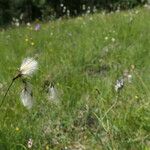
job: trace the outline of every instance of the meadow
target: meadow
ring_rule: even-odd
[[[17,27],[8,27],[6,30],[0,29],[0,94],[1,100],[5,93],[8,86],[15,75],[23,59],[27,57],[33,57],[38,61],[39,67],[37,72],[28,80],[32,83],[34,103],[32,109],[28,109],[23,106],[20,100],[20,92],[22,88],[21,80],[17,80],[13,85],[0,109],[0,150],[25,150],[29,149],[38,150],[129,150],[150,150],[150,9],[144,8],[136,8],[131,10],[105,14],[106,13],[96,13],[93,15],[80,16],[76,18],[64,19],[60,19],[46,23],[38,22],[41,28],[37,31],[34,29],[36,22],[30,26],[24,25]],[[48,98],[47,87],[52,82],[57,90],[57,95],[55,99],[51,100]],[[123,86],[116,91],[115,88],[116,81],[123,78],[124,80]],[[29,140],[33,146],[29,148]]]

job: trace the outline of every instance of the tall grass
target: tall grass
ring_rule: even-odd
[[[28,56],[38,56],[39,68],[37,73],[31,80],[33,85],[34,107],[29,111],[23,107],[20,101],[20,81],[17,81],[13,86],[0,110],[0,150],[13,150],[28,149],[27,144],[30,137],[33,141],[32,149],[38,150],[49,149],[59,150],[70,149],[93,149],[97,150],[104,149],[117,149],[148,150],[150,146],[150,116],[149,104],[150,90],[150,72],[149,68],[150,60],[150,21],[149,17],[150,11],[146,8],[139,8],[137,9],[118,13],[108,14],[98,14],[85,16],[67,20],[59,20],[45,24],[41,23],[41,28],[38,32],[34,30],[34,24],[30,27],[23,26],[16,28],[11,27],[0,32],[0,97],[2,98],[12,77],[16,74],[16,68],[20,66],[21,60]],[[50,102],[47,98],[47,94],[43,88],[45,80],[49,80],[49,82],[54,82],[59,94],[59,103]],[[132,75],[132,79],[131,83],[126,82],[123,88],[117,92],[114,89],[116,80],[123,76],[126,69]]]

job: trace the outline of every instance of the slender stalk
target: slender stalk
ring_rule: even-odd
[[[7,90],[4,96],[0,105],[0,107],[1,107],[10,89],[14,82],[17,78],[21,77],[21,74],[18,74],[17,76],[13,78],[8,88],[7,89]]]

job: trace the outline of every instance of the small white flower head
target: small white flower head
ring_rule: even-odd
[[[108,37],[106,35],[105,40],[108,40]]]
[[[33,140],[30,138],[28,141],[27,146],[30,150],[31,149],[33,145]]]
[[[33,59],[35,58],[27,58],[25,59],[24,59],[21,65],[20,70],[19,70],[21,75],[24,76],[31,76],[38,68],[38,64],[36,60]]]
[[[33,101],[32,92],[31,85],[28,84],[30,83],[25,83],[25,87],[24,88],[21,92],[21,95],[20,96],[22,104],[28,109],[31,109],[33,105]]]
[[[123,88],[124,84],[124,79],[120,79],[116,81],[115,88],[116,93],[117,92],[122,88]]]
[[[127,77],[129,83],[133,82],[132,81],[132,75],[130,73]]]
[[[51,83],[48,88],[48,98],[50,101],[54,101],[57,102],[58,98],[58,91],[57,90],[52,83]]]
[[[113,41],[111,42],[115,42],[116,41],[115,38],[110,39]]]
[[[15,26],[19,27],[19,25],[20,25],[18,21],[17,23],[16,21]]]
[[[31,26],[30,22],[29,22],[25,25],[30,26]]]
[[[86,5],[84,3],[82,6],[83,11],[84,10],[86,10]]]
[[[130,84],[132,81],[132,76],[128,70],[125,70],[123,75],[124,75],[125,82],[126,81],[128,81]]]
[[[59,5],[62,7],[65,5],[62,3]]]

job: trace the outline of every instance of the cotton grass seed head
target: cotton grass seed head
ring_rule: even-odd
[[[33,59],[35,58],[25,58],[23,61],[19,70],[21,75],[24,76],[31,76],[38,68],[38,64],[36,60]]]
[[[58,102],[58,92],[55,86],[51,83],[48,88],[48,98],[49,100],[54,102]]]
[[[33,140],[30,138],[27,143],[27,146],[30,150],[32,148],[33,144]]]
[[[31,109],[33,105],[33,101],[32,92],[31,84],[30,86],[29,83],[25,83],[25,85],[22,91],[21,92],[20,96],[22,104],[28,109]]]
[[[119,78],[116,82],[115,87],[115,91],[117,92],[121,89],[123,88],[124,84],[124,79],[122,77],[120,80]]]

